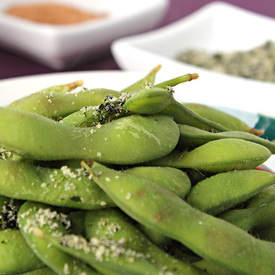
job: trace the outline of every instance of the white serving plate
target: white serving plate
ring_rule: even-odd
[[[274,106],[275,98],[275,84],[232,76],[214,72],[184,63],[176,61],[175,57],[181,52],[188,49],[204,49],[211,53],[220,51],[225,52],[239,50],[247,50],[274,38],[275,21],[273,19],[244,10],[222,2],[216,2],[207,5],[196,12],[175,23],[160,29],[150,32],[117,40],[112,45],[112,52],[117,62],[122,69],[133,70],[140,70],[149,68],[159,64],[163,64],[163,69],[170,73],[189,73],[198,72],[200,76],[200,81],[182,88],[182,97],[187,101],[193,101],[193,100],[207,104],[212,104],[212,97],[216,98],[217,105],[244,110],[250,112],[256,112],[275,117],[275,110]]]
[[[20,52],[38,61],[56,69],[62,69],[74,66],[89,58],[95,57],[101,52],[105,51],[113,40],[124,36],[149,30],[159,22],[163,17],[168,6],[168,0],[153,0],[149,1],[143,0],[88,0],[58,0],[58,3],[70,5],[88,11],[99,13],[108,13],[108,18],[97,20],[93,20],[79,24],[63,26],[54,26],[46,24],[40,24],[11,16],[4,13],[4,10],[13,5],[18,4],[52,2],[56,3],[56,0],[0,0],[0,44],[11,50]],[[0,61],[0,66],[4,66]]]
[[[77,80],[84,80],[84,86],[88,88],[108,88],[116,90],[120,90],[135,82],[146,74],[148,72],[131,72],[109,71],[100,71],[98,72],[95,71],[91,72],[73,72],[49,74],[39,75],[24,77],[12,78],[0,81],[0,106],[4,106],[15,100],[39,90],[50,86],[64,83],[68,83]],[[235,115],[244,121],[252,127],[254,127],[257,122],[257,114],[253,113],[248,113],[237,110],[229,110],[230,113]],[[275,169],[275,157],[274,155],[264,164],[270,169],[274,171]],[[169,77],[165,71],[160,71],[157,76],[157,83],[168,79]],[[218,105],[223,106],[217,99],[209,94],[211,105]],[[175,88],[175,94],[177,98],[180,98],[181,90],[180,86]],[[192,86],[195,81],[181,85]]]

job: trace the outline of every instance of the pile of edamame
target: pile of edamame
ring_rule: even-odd
[[[176,101],[173,96],[175,85],[198,78],[198,74],[187,74],[155,85],[159,65],[141,79],[120,91],[105,89],[74,89],[82,85],[81,81],[50,87],[18,100],[0,110],[0,274],[59,275],[84,275],[95,274],[118,275],[124,274],[143,275],[256,274],[267,275],[275,273],[275,174],[255,169],[275,153],[275,144],[259,136],[264,132],[251,128],[239,119],[207,106],[196,104],[183,104]]]

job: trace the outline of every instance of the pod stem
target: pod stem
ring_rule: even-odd
[[[184,75],[171,79],[167,81],[162,82],[154,86],[154,87],[165,88],[169,87],[173,87],[179,84],[189,81],[193,80],[198,79],[199,75],[196,73],[192,74],[188,74]]]
[[[75,81],[71,83],[65,84],[66,87],[67,85],[68,91],[71,91],[78,87],[83,85],[83,80],[79,80]]]

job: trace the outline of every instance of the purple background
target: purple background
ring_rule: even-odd
[[[22,76],[36,74],[56,72],[54,70],[23,57],[11,53],[4,49],[0,47],[0,79],[3,79],[11,77]],[[182,18],[187,15],[193,12],[205,4],[216,1],[206,0],[170,0],[170,7],[165,18],[163,20],[156,28],[163,26]],[[262,14],[267,15],[271,17],[275,17],[275,0],[229,0],[223,2],[231,3],[237,6]],[[73,68],[71,71],[91,70],[108,70],[119,69],[119,68],[112,57],[110,51],[100,58],[100,59],[92,61],[87,64]]]

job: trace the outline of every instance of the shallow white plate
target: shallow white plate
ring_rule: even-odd
[[[147,72],[130,72],[108,71],[102,71],[98,72],[74,72],[50,74],[13,78],[0,81],[0,106],[4,106],[17,99],[32,93],[43,88],[59,84],[71,82],[77,80],[84,80],[84,86],[88,88],[108,88],[116,90],[120,90],[131,84],[144,76]],[[253,127],[258,123],[258,116],[254,113],[249,113],[237,110],[228,110],[230,113],[235,115]],[[181,98],[183,87],[191,86],[196,82],[194,81],[180,85],[183,86],[176,87],[175,92],[176,98],[182,101]],[[270,169],[275,170],[275,156],[273,156],[265,163]],[[157,82],[163,81],[168,79],[167,73],[160,71],[157,76]],[[209,94],[211,105],[215,105],[224,106],[217,99]],[[191,100],[192,102],[196,102],[196,100]],[[222,107],[219,108],[228,111]]]
[[[0,0],[0,43],[9,49],[21,52],[51,67],[58,69],[68,68],[80,63],[88,58],[93,57],[107,49],[113,40],[124,36],[149,30],[161,20],[168,6],[168,0],[109,0],[10,0]],[[107,19],[93,20],[84,23],[64,26],[54,26],[46,24],[41,24],[10,16],[4,13],[8,7],[17,4],[37,3],[50,2],[65,4],[74,6],[85,11],[100,13],[108,13]],[[0,60],[0,66],[4,66]]]
[[[176,61],[175,58],[179,53],[187,49],[204,49],[209,52],[243,50],[248,50],[266,41],[274,38],[275,20],[246,11],[228,4],[216,2],[204,7],[193,14],[177,22],[158,30],[139,35],[118,40],[112,44],[112,52],[117,62],[122,69],[133,70],[140,70],[149,68],[158,64],[163,64],[163,69],[170,73],[178,72],[182,74],[193,72],[198,72],[201,79],[189,87],[186,87],[182,90],[184,98],[188,101],[196,99],[198,101],[208,104],[212,104],[212,97],[216,98],[217,105],[222,105],[231,108],[235,108],[247,111],[262,113],[270,116],[275,117],[275,110],[274,106],[275,98],[275,84],[241,78],[213,72],[201,68]]]

